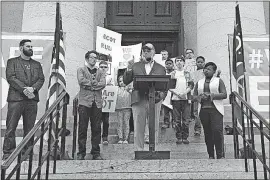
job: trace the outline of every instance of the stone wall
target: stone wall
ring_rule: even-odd
[[[24,2],[12,2],[4,1],[6,2],[1,2],[1,19],[2,23],[1,25],[2,27],[1,31],[4,32],[21,32],[22,27],[22,23],[24,7]]]
[[[197,2],[195,1],[182,1],[182,14],[184,22],[184,49],[189,48],[193,49],[195,53],[195,55],[199,55],[197,52]]]
[[[266,29],[266,33],[269,34],[269,20],[270,22],[269,15],[270,12],[269,11],[270,6],[270,2],[268,1],[264,1],[264,9],[265,21]]]
[[[221,77],[224,81],[227,88],[227,92],[230,92],[229,62],[228,43],[228,34],[233,34],[234,27],[235,13],[235,2],[197,2],[197,31],[198,53],[206,58],[206,61],[212,61],[216,63],[218,67],[222,72]],[[243,34],[265,34],[266,32],[263,2],[241,2],[239,3],[241,18],[242,28]]]

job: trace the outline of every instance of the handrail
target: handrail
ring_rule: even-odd
[[[72,151],[72,158],[75,159],[76,148],[77,134],[77,128],[78,124],[77,126],[78,120],[78,93],[73,100],[73,115],[74,119],[73,126],[73,136]]]
[[[251,109],[252,114],[253,114],[261,121],[262,121],[263,124],[269,129],[270,129],[270,126],[265,119],[266,118],[264,118],[250,105],[236,92],[232,92],[234,96],[236,96],[250,111]]]
[[[59,112],[61,107],[63,108],[62,126],[65,130],[65,126],[66,116],[67,110],[66,112],[66,107],[69,102],[69,96],[67,92],[63,91],[59,96],[44,114],[41,118],[34,126],[31,130],[23,139],[20,143],[12,153],[1,166],[2,176],[1,174],[1,179],[4,180],[6,171],[15,160],[17,157],[18,161],[17,164],[13,170],[12,169],[13,174],[17,168],[17,173],[16,178],[19,178],[20,174],[20,169],[21,163],[25,160],[21,160],[21,155],[23,148],[25,148],[32,140],[33,142],[33,143],[27,151],[28,153],[25,155],[31,155],[29,161],[28,179],[31,177],[33,152],[34,145],[39,139],[40,141],[40,145],[43,146],[43,135],[44,137],[46,131],[49,130],[49,135],[52,129],[52,123],[54,115],[54,111],[56,110],[56,117],[57,123],[59,120]],[[48,153],[50,154],[52,149],[48,148],[51,146],[51,138],[49,137],[48,143],[47,162],[49,161]],[[43,163],[40,163],[45,161],[45,159],[41,159],[42,153],[42,148],[44,147],[40,147],[40,150],[41,154],[39,158],[39,164],[41,167]],[[37,137],[34,142],[34,139],[36,133],[37,133],[40,128],[41,128],[41,135]],[[39,173],[39,175],[38,180],[40,177],[40,173],[41,169],[38,171],[37,169],[34,174],[35,176],[38,172]],[[56,139],[52,145],[57,145],[58,141],[58,139]],[[60,106],[61,101],[64,101],[63,106]],[[56,127],[56,132],[58,132],[58,127]],[[61,142],[61,146],[66,145]],[[56,157],[54,157],[54,161],[56,161]],[[46,180],[48,176],[49,175],[46,175]],[[48,120],[49,117],[49,122]]]
[[[235,158],[239,158],[239,146],[238,135],[242,136],[243,141],[244,151],[245,167],[245,171],[248,172],[248,161],[247,163],[248,156],[252,156],[253,161],[254,179],[257,180],[257,163],[256,158],[262,163],[264,175],[264,179],[267,180],[267,171],[270,177],[270,163],[268,166],[266,161],[265,144],[265,138],[270,142],[270,126],[264,118],[252,107],[236,92],[232,92],[230,96],[230,101],[232,105],[233,131],[234,144],[234,148]],[[258,154],[260,153],[255,150],[255,144],[254,129],[252,128],[256,128],[259,130],[261,143],[262,155]],[[251,138],[249,133],[247,138],[246,136],[245,117],[246,116],[247,122],[251,126],[247,126],[249,132],[251,132]],[[260,123],[254,122],[253,115],[257,117]],[[242,125],[242,129],[238,128],[238,124]],[[240,115],[235,113],[235,107],[237,112],[240,112]],[[239,120],[242,124],[238,123]],[[236,97],[238,100],[237,102]]]

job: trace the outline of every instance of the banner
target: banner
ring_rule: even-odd
[[[153,58],[155,61],[156,62],[160,64],[164,67],[165,67],[165,61],[162,60],[162,54],[155,54]]]
[[[9,85],[6,80],[6,76],[5,76],[7,60],[10,58],[15,57],[20,55],[19,46],[19,42],[23,39],[29,39],[32,41],[33,49],[33,54],[32,59],[36,60],[40,62],[42,66],[45,78],[44,84],[39,93],[40,102],[38,104],[38,109],[37,120],[44,114],[45,110],[46,100],[48,88],[48,79],[50,72],[50,64],[52,56],[52,51],[54,39],[54,33],[5,33],[3,32],[1,37],[2,43],[2,47],[1,51],[2,51],[1,83],[2,87],[1,89],[2,93],[1,116],[2,120],[6,119],[7,107],[7,102],[6,102]]]
[[[249,104],[265,118],[269,120],[269,35],[243,35],[244,58],[246,71],[245,75],[246,79],[247,86],[247,99]],[[230,54],[232,54],[232,50],[233,36],[229,34],[229,40]],[[236,81],[233,75],[231,73],[232,81],[232,87],[233,91],[236,91]],[[232,63],[232,56],[230,62]]]
[[[128,61],[132,60],[133,56],[135,62],[139,62],[140,61],[140,57],[141,53],[142,43],[140,43],[138,44],[126,46],[117,47],[113,49],[112,57],[114,66],[115,67],[119,69],[123,69],[127,68],[128,62]]]
[[[131,60],[134,56],[134,61],[137,62],[141,61],[140,60],[140,57],[141,53],[142,43],[140,43],[138,44],[126,46],[121,46],[123,53],[123,62],[127,64],[128,61]]]
[[[116,103],[117,97],[118,86],[106,86],[102,91],[102,97],[103,103],[102,112],[115,112]]]
[[[98,26],[97,25],[96,43],[96,51],[103,54],[108,55],[112,55],[113,48],[119,46],[121,46],[122,34],[106,29]]]

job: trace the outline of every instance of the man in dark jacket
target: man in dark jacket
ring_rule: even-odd
[[[145,128],[149,112],[149,108],[148,93],[143,90],[138,90],[134,89],[131,95],[131,103],[133,115],[134,123],[134,142],[136,149],[140,151],[144,149],[144,144]],[[155,54],[155,49],[153,45],[147,42],[142,48],[142,58],[140,62],[136,62],[130,61],[127,70],[124,74],[124,78],[123,79],[125,84],[130,84],[133,80],[134,76],[139,75],[167,75],[164,67],[158,63],[154,61],[153,57]],[[166,94],[165,92],[157,91],[155,94],[155,103],[156,101],[155,108],[155,139],[158,140],[159,122],[161,104],[163,99],[165,98]]]
[[[22,54],[18,57],[12,58],[7,61],[6,74],[6,79],[9,84],[9,88],[7,100],[8,104],[8,109],[6,121],[6,131],[4,140],[3,151],[3,160],[7,159],[14,150],[16,148],[15,133],[19,120],[22,115],[23,119],[24,138],[33,127],[35,123],[37,114],[37,104],[39,101],[39,91],[43,85],[45,80],[41,64],[37,61],[33,60],[31,57],[33,53],[31,42],[31,40],[25,39],[19,43],[19,47]]]

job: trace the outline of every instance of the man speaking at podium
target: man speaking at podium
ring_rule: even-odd
[[[134,123],[134,144],[138,151],[144,151],[144,137],[145,133],[146,119],[149,118],[149,102],[148,91],[133,90],[131,96],[131,101]],[[127,70],[124,74],[124,78],[123,79],[125,84],[130,84],[133,80],[134,76],[139,75],[167,75],[164,67],[156,62],[155,62],[153,58],[155,54],[155,49],[153,45],[147,42],[142,48],[142,52],[141,61],[134,63],[134,59],[128,62],[128,66]],[[158,138],[159,124],[160,110],[163,99],[166,97],[166,92],[156,91],[155,94],[155,138],[157,143]]]

